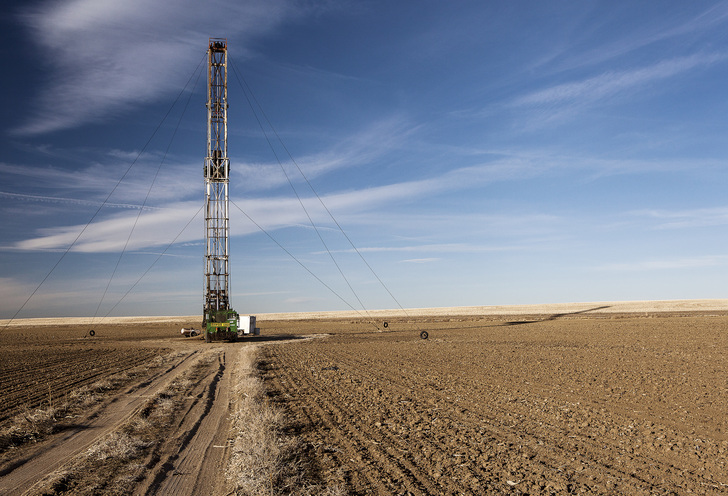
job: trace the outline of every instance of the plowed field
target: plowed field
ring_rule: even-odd
[[[0,333],[0,379],[0,423],[21,411],[39,406],[61,402],[69,392],[117,373],[126,371],[149,361],[163,352],[157,342],[151,340],[170,336],[172,330],[180,327],[168,325],[122,325],[102,326],[90,336],[91,327],[69,325],[30,327],[11,327]]]
[[[582,305],[567,312],[526,316],[429,314],[394,317],[376,313],[376,323],[349,318],[259,319],[262,335],[243,343],[212,343],[180,337],[179,328],[199,324],[199,318],[144,322],[106,323],[89,336],[89,325],[13,325],[0,334],[0,428],[9,424],[13,412],[53,404],[75,389],[128,370],[136,370],[87,411],[58,419],[59,430],[0,453],[0,494],[76,494],[233,494],[225,478],[234,436],[228,417],[236,404],[234,383],[250,371],[237,368],[242,347],[257,343],[258,369],[271,403],[285,415],[273,439],[297,452],[285,456],[286,472],[300,477],[280,483],[276,475],[266,476],[271,494],[630,494],[728,494],[728,311],[618,313]],[[99,459],[98,452],[119,434],[139,435],[133,456]],[[419,339],[422,329],[430,332],[427,340]]]
[[[728,319],[725,315],[591,316],[572,315],[494,320],[483,318],[389,321],[385,332],[371,332],[363,323],[279,322],[293,333],[330,331],[330,338],[265,348],[261,368],[272,396],[292,420],[291,431],[305,439],[310,460],[327,485],[340,484],[348,494],[720,494],[728,493]],[[429,330],[429,340],[418,339],[421,329]]]

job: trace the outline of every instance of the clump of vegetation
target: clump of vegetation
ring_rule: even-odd
[[[172,353],[165,355],[158,355],[148,362],[135,368],[108,376],[93,383],[73,390],[62,398],[54,398],[51,391],[48,392],[48,398],[40,408],[28,409],[7,421],[0,429],[0,454],[11,448],[20,446],[29,442],[36,442],[49,435],[64,429],[68,423],[67,419],[72,418],[91,407],[98,404],[112,392],[117,390],[127,384],[136,377],[147,373],[180,356],[180,353]]]
[[[105,439],[89,448],[86,453],[89,460],[102,462],[112,458],[122,462],[131,460],[137,458],[142,451],[150,446],[152,442],[144,441],[139,437],[124,431],[119,431],[113,433]]]
[[[303,447],[297,439],[284,437],[282,433],[286,420],[282,413],[274,408],[267,399],[263,382],[256,374],[255,364],[256,356],[254,346],[241,348],[237,372],[232,418],[232,430],[235,438],[227,474],[236,495],[259,496],[278,494],[337,496],[346,494],[342,487],[321,487],[307,478],[309,471],[303,456]]]
[[[94,494],[123,495],[130,494],[137,483],[144,478],[146,470],[146,460],[163,441],[167,427],[172,424],[175,416],[183,401],[184,393],[196,384],[186,376],[181,376],[174,381],[164,390],[158,393],[145,404],[134,417],[119,429],[112,432],[89,447],[70,467],[51,475],[43,486],[47,494],[60,494],[69,492],[75,494]],[[202,368],[199,362],[191,371],[193,375]]]
[[[49,407],[40,409],[28,410],[14,417],[7,426],[0,430],[0,453],[1,453],[12,447],[26,443],[36,441],[49,434],[53,433],[58,428],[58,418],[64,414],[67,409],[67,405],[63,405],[59,408],[55,407]]]

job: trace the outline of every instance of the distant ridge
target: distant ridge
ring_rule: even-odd
[[[671,300],[567,303],[520,305],[474,306],[450,307],[417,308],[402,310],[396,309],[370,310],[366,312],[344,311],[261,313],[256,314],[259,320],[330,319],[337,318],[360,318],[367,315],[372,318],[397,317],[463,316],[484,315],[539,315],[605,313],[640,313],[728,311],[728,299],[703,299],[699,300]],[[201,315],[191,316],[150,316],[90,318],[86,317],[42,318],[16,319],[9,325],[12,327],[34,325],[80,325],[89,324],[93,321],[95,325],[109,324],[158,323],[183,322],[201,322]],[[0,326],[5,325],[9,319],[1,319]]]
[[[596,302],[515,305],[442,307],[408,309],[404,311],[396,309],[384,310],[368,310],[366,314],[371,317],[424,316],[453,316],[460,315],[464,316],[483,315],[519,315],[523,314],[542,315],[588,313],[648,313],[671,312],[728,311],[728,299],[704,299],[700,300],[666,300],[644,301]],[[328,318],[359,318],[364,314],[351,311],[328,312],[272,313],[264,314],[257,314],[258,319],[280,320]]]

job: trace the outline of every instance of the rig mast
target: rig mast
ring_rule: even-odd
[[[205,189],[205,278],[203,320],[202,324],[205,340],[209,342],[215,340],[232,340],[249,335],[258,335],[260,330],[256,326],[256,316],[241,316],[231,307],[229,284],[229,198],[228,194],[230,163],[228,156],[227,112],[228,108],[227,94],[227,40],[219,38],[210,38],[208,49],[207,125],[207,150],[204,165]]]
[[[230,163],[227,153],[228,149],[227,142],[227,39],[210,38],[208,54],[207,129],[207,152],[204,165],[205,189],[205,238],[206,242],[205,265],[205,281],[203,319],[203,326],[208,322],[221,320],[217,317],[221,312],[230,311],[229,278],[229,220],[228,191]]]

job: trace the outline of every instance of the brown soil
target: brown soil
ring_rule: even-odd
[[[32,326],[19,320],[20,325],[6,328],[0,331],[0,352],[2,356],[0,363],[0,398],[0,423],[23,410],[62,402],[69,392],[115,374],[130,370],[142,364],[150,362],[153,358],[168,351],[159,339],[169,339],[175,329],[179,333],[178,324],[129,324],[96,326],[76,325]],[[92,329],[95,336],[89,335]]]
[[[390,320],[385,332],[375,332],[360,323],[280,322],[292,333],[331,332],[330,338],[266,348],[261,368],[272,395],[293,422],[291,431],[306,441],[310,460],[326,484],[341,483],[349,494],[723,494],[728,493],[728,327],[727,315],[590,316],[574,314],[507,318],[465,318]],[[419,339],[420,330],[429,330],[429,340]]]
[[[0,336],[0,352],[2,356],[3,401],[0,410],[6,420],[0,423],[0,428],[9,429],[18,418],[17,411],[25,410],[30,418],[37,409],[55,412],[52,428],[39,437],[15,439],[0,452],[0,494],[130,494],[124,487],[132,487],[137,494],[222,494],[226,493],[224,472],[227,453],[229,390],[228,356],[238,356],[227,351],[246,344],[221,343],[206,346],[203,340],[180,337],[179,327],[191,327],[193,322],[179,321],[175,323],[129,324],[110,324],[95,326],[93,336],[88,335],[89,326],[67,325],[8,328]],[[115,434],[126,433],[132,425],[150,425],[151,432],[136,431],[144,448],[132,459],[105,455],[102,464],[89,455],[94,447]],[[84,410],[70,405],[75,397],[71,392],[100,382],[117,384]],[[173,390],[174,411],[171,417],[154,425],[148,421],[158,399],[169,395]],[[131,480],[115,480],[129,471],[124,464],[139,468]],[[127,378],[120,383],[109,379],[120,375]],[[50,407],[61,403],[65,405],[62,410]]]
[[[347,494],[728,494],[728,313],[722,311],[622,314],[584,305],[551,313],[487,316],[477,315],[377,316],[373,323],[358,319],[258,320],[262,331],[259,368],[271,399],[287,416],[282,436],[297,439],[302,452],[296,459],[306,474],[308,487],[340,488]],[[59,419],[57,432],[0,453],[0,494],[80,494],[83,477],[50,487],[47,482],[80,467],[105,473],[101,468],[80,461],[89,448],[149,410],[151,398],[185,378],[189,385],[179,388],[173,416],[133,463],[142,468],[141,475],[123,481],[134,489],[123,494],[226,494],[224,471],[231,441],[228,418],[232,393],[232,372],[241,342],[206,345],[202,340],[179,337],[179,328],[199,325],[198,317],[145,322],[140,320],[94,326],[95,336],[88,336],[88,324],[13,325],[0,332],[2,388],[0,429],[21,409],[33,410],[66,398],[71,390],[125,371],[136,371],[98,403],[71,419]],[[324,333],[329,336],[310,340],[292,339]],[[422,329],[430,332],[427,340],[419,339]],[[112,493],[111,489],[98,489],[94,494]]]

